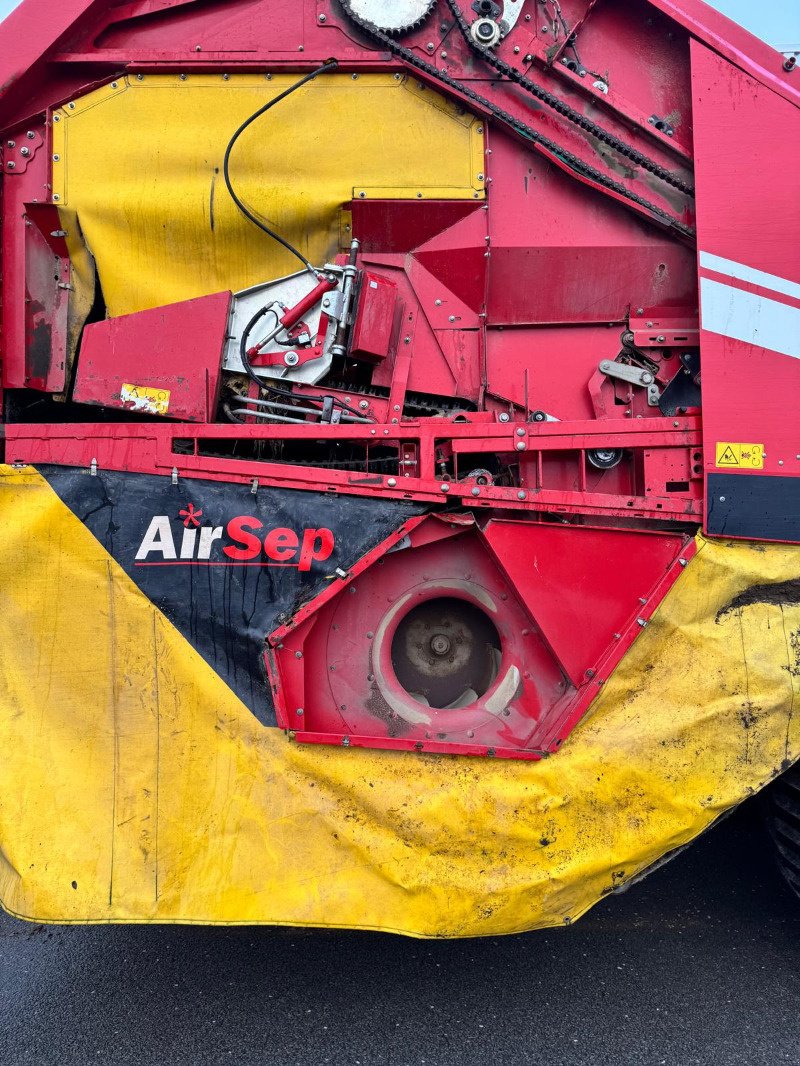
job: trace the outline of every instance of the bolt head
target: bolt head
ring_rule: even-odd
[[[441,658],[449,654],[451,647],[451,640],[444,634],[435,634],[431,639],[429,643],[431,652],[437,657]]]
[[[526,434],[526,430],[521,427],[516,430],[516,435],[519,437],[524,437]]]
[[[34,131],[27,131],[26,136],[29,139],[34,139],[35,135]]]
[[[472,496],[476,497],[480,495],[480,488],[476,487],[475,487],[471,490]]]
[[[327,20],[327,16],[325,13],[321,13],[318,17],[318,21],[321,23],[325,23]]]
[[[517,494],[517,498],[522,501],[526,499],[526,492],[522,490],[520,490]]]
[[[387,482],[388,487],[394,487],[397,485],[397,481],[394,477],[390,477]]]
[[[526,443],[523,441],[518,441],[516,444],[516,450],[521,451],[525,450],[526,448]]]
[[[440,491],[444,493],[449,493],[450,489],[450,487],[448,483],[442,483],[440,486]]]
[[[508,423],[510,420],[510,416],[507,412],[503,412],[499,414],[499,421],[502,423]]]

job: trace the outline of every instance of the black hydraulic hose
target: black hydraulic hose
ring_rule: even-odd
[[[249,378],[260,388],[270,388],[255,373],[250,362],[248,354],[248,342],[251,334],[258,321],[268,313],[274,314],[277,321],[278,327],[270,339],[274,338],[280,332],[281,324],[276,311],[267,306],[258,310],[247,324],[242,333],[240,344],[240,359]]]
[[[228,143],[223,160],[223,175],[229,194],[240,211],[251,222],[301,261],[306,269],[317,276],[319,272],[308,259],[287,240],[275,232],[253,214],[238,196],[232,185],[230,175],[230,159],[232,151],[239,138],[248,127],[269,110],[322,73],[326,73],[338,68],[338,60],[332,59],[305,76],[289,88],[252,114],[235,132]],[[243,331],[240,344],[240,356],[243,367],[248,376],[258,387],[274,395],[290,398],[294,398],[293,393],[269,384],[255,374],[248,355],[248,344],[249,338],[258,321],[272,309],[263,306],[250,320]],[[225,413],[233,421],[240,421],[232,410],[226,406]],[[280,331],[280,321],[278,327],[270,339],[274,339]],[[347,408],[340,401],[334,400],[335,405]]]
[[[240,342],[239,352],[241,361],[247,375],[259,388],[273,395],[295,400],[296,396],[291,391],[279,388],[261,379],[254,371],[248,355],[248,341],[253,330],[262,317],[269,313],[274,314],[278,320],[278,328],[266,340],[273,340],[281,331],[281,325],[276,311],[268,305],[259,309],[252,317],[244,328]],[[332,398],[334,405],[349,412],[348,406],[336,398]],[[226,408],[226,413],[229,417],[236,413]],[[233,417],[231,421],[242,421]]]
[[[252,223],[301,261],[305,268],[316,275],[318,271],[305,256],[287,240],[273,230],[253,214],[236,193],[231,182],[229,167],[231,152],[239,138],[250,125],[280,102],[321,74],[337,69],[338,61],[332,58],[315,70],[306,75],[296,83],[260,108],[241,124],[230,139],[225,152],[223,164],[223,173],[226,186],[230,195],[240,212]]]
[[[223,403],[223,410],[229,421],[238,424],[245,424],[243,419],[239,418],[237,414],[233,411],[228,403]]]

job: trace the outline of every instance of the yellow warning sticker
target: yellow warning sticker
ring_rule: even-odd
[[[764,465],[764,445],[752,443],[716,442],[716,467],[721,468],[762,469]]]
[[[130,384],[122,384],[120,395],[121,403],[130,410],[151,414],[165,415],[169,412],[170,390]]]

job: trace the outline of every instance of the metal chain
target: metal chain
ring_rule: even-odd
[[[456,0],[446,0],[459,29],[467,44],[501,75],[516,84],[568,120],[673,187],[690,196],[694,195],[694,187],[689,183],[581,114],[564,101],[547,91],[473,39],[468,25]]]
[[[634,193],[625,186],[592,167],[548,138],[540,134],[520,120],[495,105],[487,99],[405,48],[377,27],[356,15],[348,8],[349,17],[366,33],[381,43],[392,55],[463,97],[471,101],[505,126],[535,144],[550,152],[576,172],[643,208],[669,227],[691,239],[696,237],[695,231],[659,207]]]
[[[422,393],[406,392],[404,407],[404,413],[407,418],[413,415],[406,414],[407,410],[415,411],[419,410],[429,412],[431,416],[441,414],[446,417],[448,412],[452,414],[465,411],[464,405],[457,402],[439,403],[434,403]],[[389,400],[388,389],[383,393],[367,385],[343,382],[334,379],[326,381],[326,388],[349,394],[385,401]]]

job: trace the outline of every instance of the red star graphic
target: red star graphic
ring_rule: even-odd
[[[203,515],[203,510],[196,510],[193,503],[189,503],[186,508],[179,512],[180,517],[184,519],[184,526],[188,528],[191,526],[196,528],[200,526],[200,519]]]

